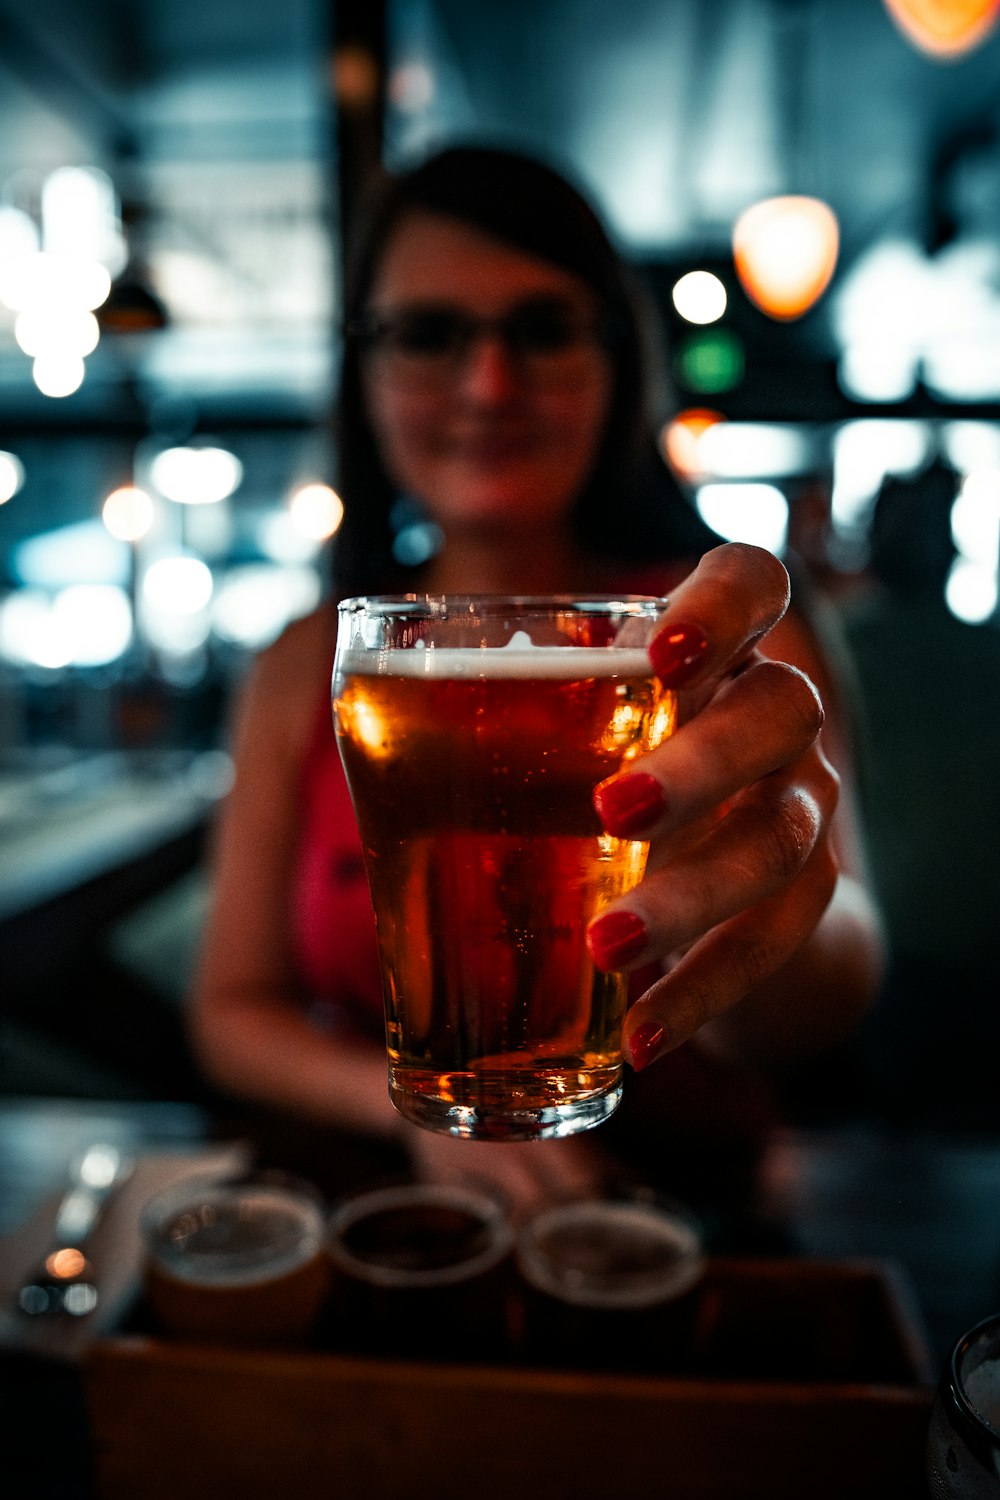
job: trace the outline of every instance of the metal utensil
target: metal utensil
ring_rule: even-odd
[[[50,1250],[22,1285],[17,1295],[17,1305],[23,1314],[33,1317],[62,1313],[77,1317],[91,1313],[97,1305],[98,1293],[92,1266],[84,1251],[111,1193],[130,1173],[132,1164],[115,1145],[99,1142],[90,1146],[72,1167],[70,1184],[58,1207]]]

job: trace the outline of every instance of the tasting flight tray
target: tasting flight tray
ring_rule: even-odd
[[[461,1495],[477,1500],[569,1500],[626,1495],[642,1500],[843,1500],[844,1496],[899,1500],[925,1496],[922,1455],[933,1381],[926,1338],[905,1274],[886,1262],[714,1259],[700,1290],[698,1353],[689,1371],[654,1375],[503,1365],[465,1365],[368,1358],[321,1350],[265,1351],[177,1342],[132,1330],[94,1343],[85,1366],[100,1500],[270,1500],[418,1500]]]

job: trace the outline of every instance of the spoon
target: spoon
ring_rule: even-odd
[[[96,1142],[88,1148],[74,1165],[69,1186],[58,1208],[50,1250],[21,1286],[17,1296],[17,1304],[22,1313],[32,1317],[63,1313],[78,1317],[92,1312],[97,1305],[98,1293],[92,1266],[85,1253],[86,1246],[113,1188],[130,1174],[131,1164],[114,1145]]]

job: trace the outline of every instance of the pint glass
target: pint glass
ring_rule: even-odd
[[[604,834],[591,802],[594,785],[661,741],[674,727],[675,703],[653,676],[646,651],[667,601],[649,597],[612,599],[407,596],[348,600],[340,605],[333,688],[334,722],[360,832],[375,914],[385,1007],[390,1098],[402,1115],[428,1128],[464,1137],[508,1140],[567,1135],[596,1125],[613,1113],[622,1092],[621,1031],[626,1002],[626,976],[596,972],[586,948],[586,926],[595,913],[642,878],[648,844]]]

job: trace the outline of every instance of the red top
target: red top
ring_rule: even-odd
[[[307,991],[332,1021],[335,1017],[379,1038],[383,1035],[383,1007],[372,906],[363,863],[362,847],[335,736],[329,697],[324,695],[302,766],[301,835],[294,879],[292,917],[295,950]]]

